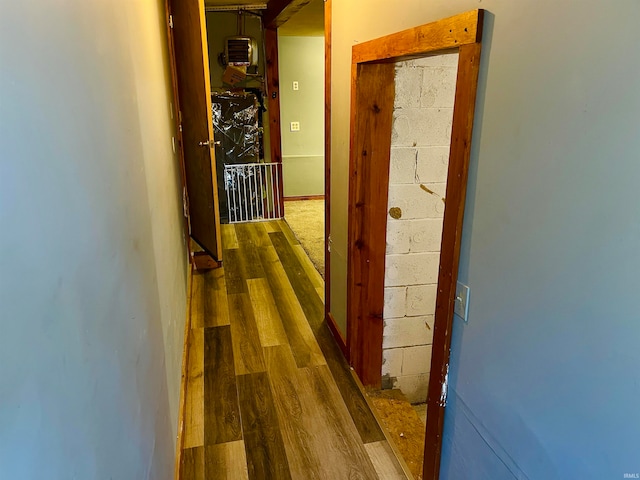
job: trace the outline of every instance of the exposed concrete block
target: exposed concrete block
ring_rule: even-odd
[[[428,374],[430,371],[430,367],[432,351],[432,345],[422,345],[401,349],[403,350],[402,371],[401,375],[404,376],[411,375]]]
[[[385,325],[383,336],[383,349],[396,348],[411,346],[431,344],[433,340],[433,325],[427,326],[430,319],[429,317],[404,317],[406,318],[389,319],[384,321]]]
[[[385,287],[384,292],[384,304],[383,315],[384,319],[404,317],[406,313],[407,299],[407,287]]]
[[[441,248],[441,241],[443,225],[443,219],[433,219],[411,220],[404,222],[409,224],[409,252],[440,252]]]
[[[428,390],[429,378],[430,375],[428,374],[412,375],[398,377],[395,383],[395,388],[400,388],[410,403],[422,403],[426,402]]]
[[[437,284],[430,284],[428,285],[419,285],[407,287],[406,298],[406,307],[405,314],[408,316],[422,316],[426,315],[432,317],[435,313],[437,290]],[[433,317],[428,322],[429,326],[433,329]]]
[[[406,220],[430,218],[443,218],[445,204],[443,198],[446,193],[446,184],[423,184],[423,188],[418,184],[414,185],[389,185],[389,191],[388,208],[396,207],[400,208],[402,212],[402,219]],[[435,193],[430,193],[426,190],[429,190]]]
[[[386,259],[387,265],[385,273],[385,286],[388,287],[408,285],[413,285],[437,283],[440,254],[428,252],[429,253],[401,254],[397,254],[387,255]]]
[[[389,388],[400,388],[412,402],[425,402],[427,394],[432,346],[439,262],[450,143],[458,59],[458,52],[443,54],[398,63],[396,67],[396,95],[393,121],[389,197],[388,207],[394,209],[387,219],[387,248],[385,278],[385,296],[383,346],[384,350],[383,383]]]
[[[402,374],[403,354],[403,349],[401,348],[383,349],[383,354],[382,375],[388,375],[391,377],[397,377]]]
[[[446,146],[450,145],[450,140],[453,112],[452,108],[409,108],[405,109],[399,109],[394,111],[393,125],[391,142],[392,146],[404,146],[408,147],[419,146]]]
[[[397,381],[397,377],[393,377],[387,374],[388,375],[382,375],[381,382],[381,389],[383,390],[392,389],[396,388]]]
[[[427,67],[423,69],[423,79],[420,102],[420,106],[428,108],[453,108],[454,104],[457,70],[455,67]]]
[[[395,78],[395,100],[394,107],[399,109],[420,107],[420,97],[421,87],[424,81],[423,68],[417,68],[407,62],[399,62],[396,67]]]
[[[392,147],[390,154],[390,171],[389,180],[390,184],[411,184],[416,182],[416,165],[418,152],[416,148],[396,147]]]
[[[437,146],[435,147],[426,147],[418,149],[417,154],[415,177],[416,183],[447,183],[449,156],[450,150],[449,146]]]
[[[412,60],[411,62],[413,66],[418,67],[438,67],[442,66],[451,67],[457,67],[458,63],[458,58],[459,56],[457,51],[450,52],[436,55],[432,55]]]
[[[386,246],[386,254],[393,254],[408,253],[410,249],[410,244],[411,226],[409,221],[396,220],[389,217],[387,223]]]

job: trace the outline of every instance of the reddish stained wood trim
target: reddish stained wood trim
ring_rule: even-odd
[[[324,176],[325,198],[325,310],[325,319],[329,322],[331,306],[331,264],[329,246],[329,238],[331,230],[331,77],[332,71],[331,67],[332,11],[332,0],[326,0],[324,7],[325,62],[325,116],[324,114],[325,127],[324,131],[325,137],[325,169]],[[345,353],[346,358],[349,359],[348,350]]]
[[[355,76],[352,93],[355,104],[352,115],[352,124],[350,156],[350,185],[348,249],[349,253],[347,280],[348,297],[347,302],[347,336],[351,363],[364,385],[379,387],[381,382],[385,262],[387,209],[392,121],[395,95],[395,65],[391,63],[355,65]]]
[[[344,335],[341,331],[336,322],[332,314],[328,312],[327,319],[327,324],[333,336],[345,357],[347,356],[347,344]]]
[[[416,57],[431,52],[459,47],[468,44],[479,42],[482,34],[482,23],[484,10],[475,10],[427,24],[409,29],[356,45],[352,48],[352,63],[377,62],[389,61],[394,62],[409,57]]]
[[[459,50],[458,72],[453,116],[451,144],[446,196],[446,206],[444,215],[440,267],[438,283],[431,368],[427,402],[427,425],[425,441],[424,479],[437,479],[439,474],[445,406],[441,399],[442,385],[448,372],[456,286],[459,262],[467,183],[481,50],[481,43],[461,46]]]
[[[265,40],[266,62],[267,91],[268,97],[268,113],[270,133],[270,146],[271,162],[278,163],[277,169],[278,177],[279,191],[283,193],[282,162],[281,135],[281,122],[279,92],[278,40],[276,28],[268,28],[264,30]],[[281,194],[279,201],[280,212],[284,212],[284,201]]]

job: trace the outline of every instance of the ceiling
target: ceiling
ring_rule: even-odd
[[[289,36],[324,36],[324,0],[311,0],[311,2],[303,8],[284,24],[279,29],[279,34]]]
[[[279,34],[287,36],[324,36],[324,0],[311,0],[311,2],[304,7],[279,28]],[[257,6],[266,4],[269,0],[205,0],[205,7],[236,6],[252,5]]]
[[[269,0],[205,0],[205,7],[210,6],[234,6],[253,5],[257,5],[266,4]]]

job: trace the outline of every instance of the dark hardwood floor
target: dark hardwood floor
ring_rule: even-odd
[[[185,415],[184,445],[180,472],[181,480],[220,479],[329,479],[407,479],[324,321],[323,282],[284,221],[223,225],[224,268],[193,275]]]

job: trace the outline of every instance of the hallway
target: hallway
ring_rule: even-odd
[[[181,469],[181,480],[263,478],[286,479],[406,479],[386,439],[324,322],[323,281],[284,221],[262,223],[223,225],[224,268],[193,276],[183,451]]]

